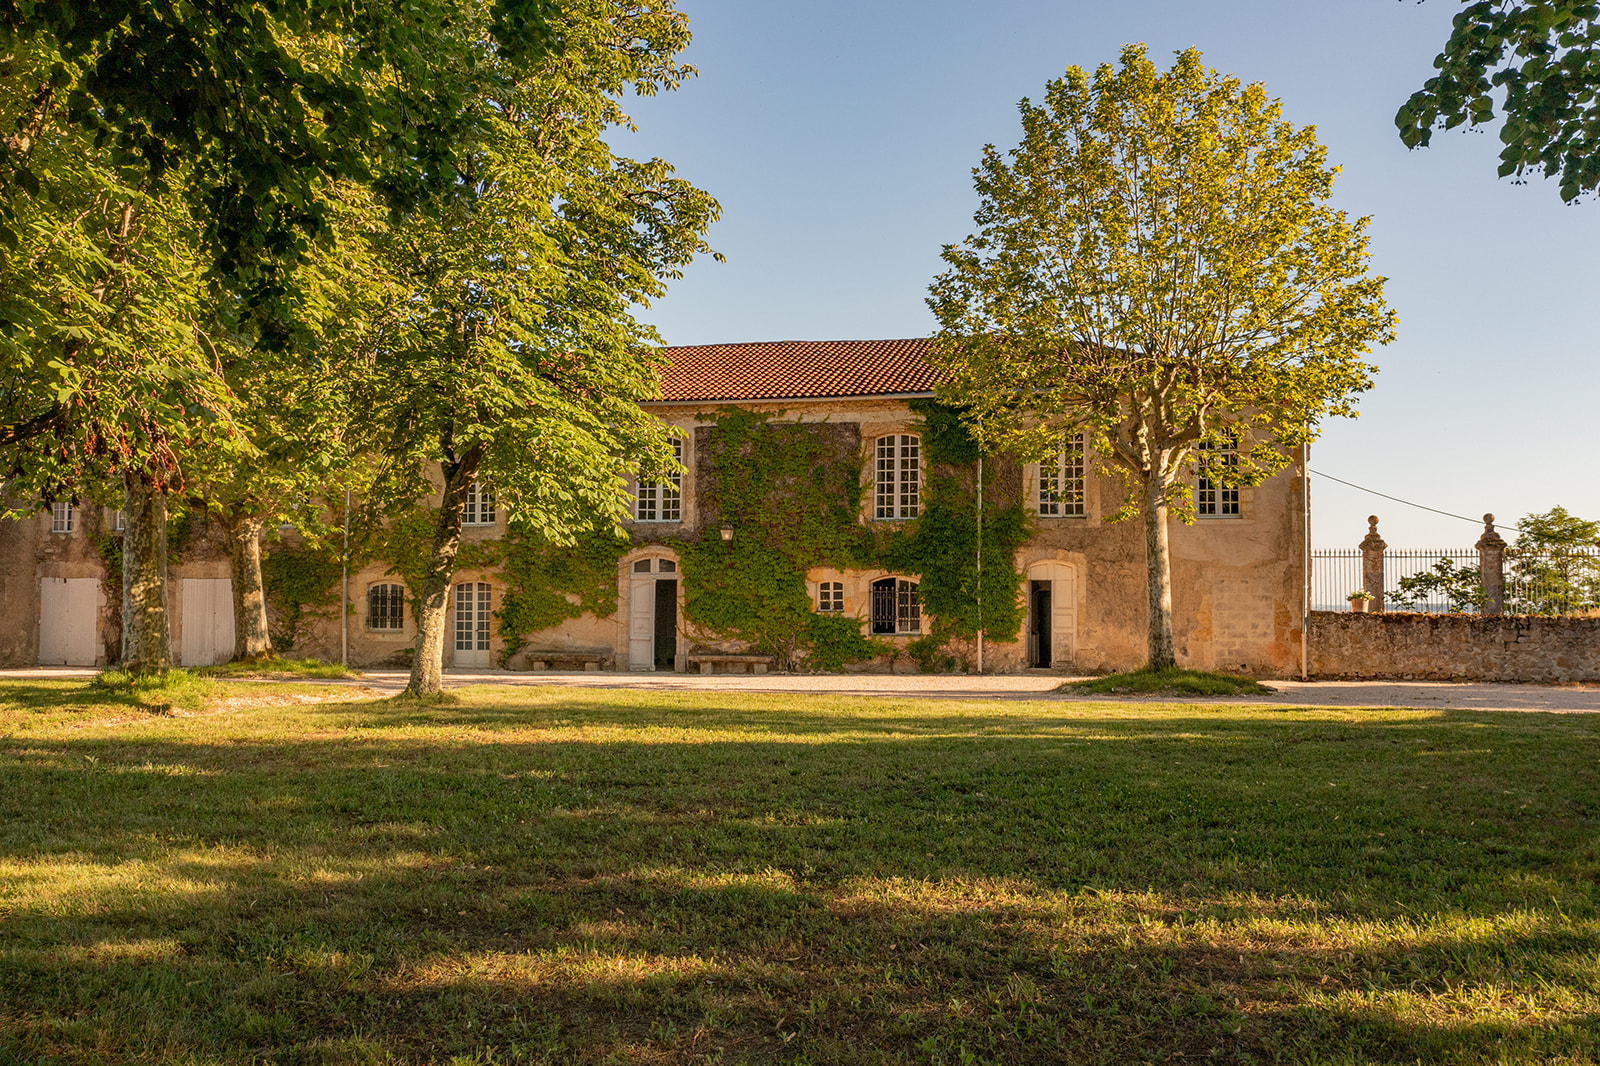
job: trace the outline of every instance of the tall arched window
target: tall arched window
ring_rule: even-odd
[[[875,470],[876,476],[875,519],[885,520],[917,518],[920,510],[920,437],[908,434],[891,434],[877,439]]]

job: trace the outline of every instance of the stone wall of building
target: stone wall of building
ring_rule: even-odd
[[[1346,679],[1383,678],[1552,682],[1600,681],[1600,618],[1551,618],[1541,617],[1337,612],[1313,611],[1309,628],[1311,673],[1316,677]]]

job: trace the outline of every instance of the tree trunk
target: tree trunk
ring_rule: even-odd
[[[1176,665],[1172,621],[1173,610],[1172,603],[1167,487],[1159,473],[1147,474],[1141,509],[1145,525],[1147,561],[1148,627],[1148,666],[1152,669],[1168,669]]]
[[[266,602],[261,568],[260,539],[262,524],[259,518],[252,516],[232,519],[226,526],[230,554],[235,630],[234,660],[249,661],[273,658],[275,654],[269,635]]]
[[[425,576],[417,620],[418,631],[410,678],[405,694],[413,697],[442,693],[442,660],[448,597],[460,544],[465,500],[482,454],[481,448],[474,445],[458,464],[444,466],[446,480],[438,523]]]
[[[167,587],[167,504],[165,491],[156,488],[135,472],[124,473],[123,632],[122,666],[131,674],[163,674],[171,668],[171,637]]]

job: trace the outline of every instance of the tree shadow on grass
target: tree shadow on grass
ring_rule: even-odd
[[[703,1061],[1064,1061],[1584,1061],[1595,1056],[1595,733],[1577,745],[1489,714],[1360,723],[1038,716],[1030,736],[998,735],[1014,716],[965,721],[965,735],[915,735],[896,714],[874,713],[875,735],[817,743],[709,735],[706,742],[440,737],[366,729],[335,737],[186,742],[125,736],[0,744],[0,1058],[351,1062],[496,1054],[504,1061]],[[636,715],[594,702],[559,709],[572,723],[638,725]],[[733,724],[752,732],[781,729],[783,717],[756,710]],[[860,716],[837,715],[834,732],[860,726]]]

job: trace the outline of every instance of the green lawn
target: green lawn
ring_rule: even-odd
[[[454,705],[243,705],[222,681],[223,709],[182,718],[107,701],[83,683],[0,684],[0,1063],[770,1062],[1586,1063],[1600,1061],[1600,716],[994,701],[979,703],[483,688]],[[289,699],[299,689],[255,684],[255,697]]]

